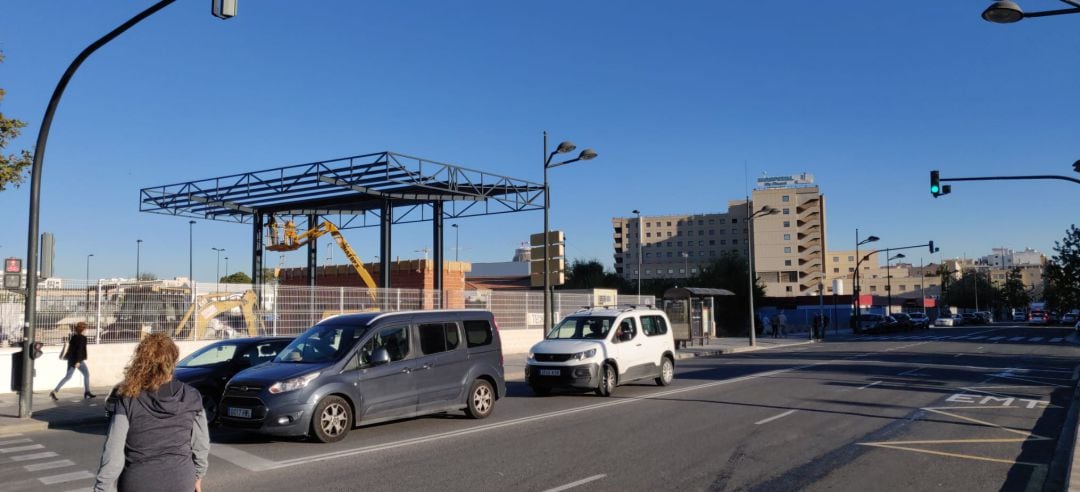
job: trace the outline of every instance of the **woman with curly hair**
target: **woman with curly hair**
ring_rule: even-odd
[[[111,417],[94,491],[141,491],[145,490],[189,492],[201,490],[201,478],[205,475],[208,465],[209,437],[200,395],[198,391],[184,383],[171,379],[180,353],[175,343],[165,334],[150,334],[138,344],[130,364],[125,370],[124,379],[109,398],[106,408]]]

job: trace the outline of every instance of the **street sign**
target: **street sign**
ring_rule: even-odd
[[[553,259],[563,257],[565,256],[565,245],[561,244],[553,244],[548,246],[548,257]],[[544,247],[542,246],[535,246],[531,248],[531,259],[534,261],[542,261],[544,257]]]
[[[565,236],[563,231],[548,231],[548,238],[549,244],[557,244],[565,242]],[[530,236],[530,244],[535,247],[544,245],[544,233],[537,233]]]
[[[549,272],[565,272],[566,267],[564,258],[553,258],[549,260]],[[530,274],[540,276],[544,267],[542,259],[531,260],[530,270]]]
[[[565,273],[561,271],[552,271],[549,276],[551,285],[561,285],[565,283]],[[530,275],[530,285],[533,287],[543,287],[544,283],[542,273],[538,272]]]
[[[534,287],[544,287],[544,263],[545,238],[547,242],[549,285],[561,285],[565,283],[565,234],[561,231],[548,231],[546,235],[542,233],[531,234],[530,239],[531,248],[530,277],[530,284]]]

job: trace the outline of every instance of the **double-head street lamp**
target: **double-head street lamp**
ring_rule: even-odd
[[[143,242],[143,240],[138,238],[136,242],[137,244],[136,272],[135,278],[136,282],[140,281],[140,273],[141,245]]]
[[[1032,12],[1024,12],[1015,2],[1007,0],[1000,0],[992,3],[982,14],[983,19],[990,22],[1002,24],[1015,23],[1025,18],[1034,17],[1041,17],[1067,14],[1080,13],[1080,1],[1074,0],[1060,0],[1060,1],[1073,7],[1071,8]]]
[[[221,252],[225,252],[225,248],[220,248],[212,247],[211,249],[217,253],[216,271],[215,273],[216,285],[215,292],[220,291],[220,266]]]
[[[879,241],[878,237],[872,235],[863,240],[859,241],[859,230],[856,228],[856,244],[855,248],[856,254],[856,262],[853,283],[853,287],[855,314],[855,323],[854,328],[857,332],[860,328],[859,327],[861,308],[859,299],[860,289],[860,272],[859,270],[862,259],[859,255],[859,246],[869,243]]]
[[[748,294],[749,300],[749,315],[750,319],[749,342],[749,346],[756,346],[756,323],[754,307],[754,291],[755,281],[753,255],[754,240],[752,226],[753,220],[759,217],[778,214],[781,211],[771,206],[764,206],[757,212],[750,214],[751,205],[748,199],[747,204],[747,216],[749,240],[748,251],[748,266],[749,288]]]
[[[637,282],[637,291],[638,301],[640,303],[642,274],[643,274],[642,265],[642,230],[641,213],[639,209],[635,209],[631,212],[636,215],[637,221],[637,268],[636,272]]]
[[[891,261],[893,260],[905,258],[905,256],[903,253],[899,253],[894,256],[890,257],[887,256],[887,272],[886,276],[887,280],[887,294],[888,302],[887,315],[891,315],[892,310],[891,287]]]
[[[578,157],[557,163],[551,163],[552,158],[557,154],[573,152],[577,147],[570,141],[562,141],[554,151],[548,153],[547,132],[543,131],[544,151],[544,163],[543,176],[544,198],[543,261],[544,311],[544,328],[545,334],[551,327],[552,303],[550,277],[550,256],[549,252],[550,240],[549,225],[550,191],[548,183],[548,170],[560,166],[583,160],[591,160],[599,155],[593,150],[588,148],[580,152]]]
[[[88,57],[103,46],[143,20],[173,3],[176,0],[160,0],[86,47],[69,65],[60,79],[51,96],[44,114],[34,148],[30,176],[30,197],[27,242],[27,269],[32,278],[37,269],[39,246],[38,242],[41,181],[45,151],[53,117],[66,87],[77,70]],[[18,418],[29,418],[31,413],[33,370],[32,350],[27,349],[22,352],[22,383],[19,401]],[[32,347],[35,339],[36,295],[36,280],[27,281],[24,315],[24,336],[27,348]],[[212,0],[212,14],[219,18],[227,19],[235,15],[237,0]]]

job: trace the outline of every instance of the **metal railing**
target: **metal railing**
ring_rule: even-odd
[[[258,289],[249,284],[222,284],[211,282],[158,281],[134,282],[64,280],[39,285],[36,318],[36,339],[50,345],[61,344],[67,339],[76,323],[85,322],[89,326],[86,334],[92,343],[115,343],[136,341],[149,333],[165,333],[179,340],[223,339],[255,335],[289,336],[301,333],[319,321],[335,315],[378,311],[385,312],[438,309],[443,296],[448,309],[485,309],[493,312],[501,330],[541,329],[543,324],[543,293],[538,291],[457,290],[443,292],[414,289],[377,289],[371,294],[366,288],[346,287],[314,287],[267,284]],[[23,295],[4,290],[0,295],[0,345],[22,340]],[[594,297],[587,293],[556,293],[553,297],[555,320],[594,303]],[[655,305],[654,297],[628,295],[617,298],[616,305]]]

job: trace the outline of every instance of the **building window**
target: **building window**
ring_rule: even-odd
[[[714,250],[709,251],[709,257],[715,257],[716,255],[716,251]]]
[[[672,232],[668,231],[667,233],[667,237],[672,237]]]
[[[668,269],[668,274],[672,274],[674,273],[673,269]]]
[[[691,268],[691,272],[692,274],[696,274],[698,272],[697,268]]]
[[[707,254],[703,251],[699,251],[698,254],[699,257],[705,257],[706,255]]]
[[[791,235],[789,234],[784,234],[784,240],[791,240]]]
[[[697,224],[700,226],[704,225],[704,220],[699,220],[698,219]]]
[[[792,292],[792,287],[790,286],[786,286],[785,288],[786,292]]]
[[[833,262],[839,262],[839,257],[833,257]]]
[[[672,222],[667,220],[666,225],[670,227],[671,225],[672,227]]]
[[[848,259],[848,261],[854,261],[854,256],[850,256],[849,254]]]
[[[835,273],[839,273],[839,268],[833,268],[833,272]]]
[[[733,239],[732,242],[733,246],[734,245],[738,244],[738,240],[737,239]]]
[[[702,240],[703,241],[698,241],[698,246],[704,246],[704,241]]]
[[[681,268],[679,270],[680,275],[681,274],[685,274],[685,269]],[[541,273],[542,275],[542,272]]]
[[[784,208],[783,210],[783,214],[785,215],[789,215],[790,213],[790,209],[788,208]]]
[[[738,233],[738,229],[736,228],[732,228],[731,231],[733,234],[737,234]]]
[[[713,225],[715,224],[715,220],[713,219],[709,219],[708,222],[709,225]]]
[[[785,266],[791,266],[792,264],[792,260],[784,260],[785,262]]]
[[[784,202],[788,202],[790,201],[790,197],[789,195],[786,195],[782,196],[782,201]]]
[[[905,284],[902,284],[898,287],[902,290],[900,291],[904,291],[908,289],[907,288]]]
[[[784,253],[791,253],[791,247],[784,247]]]
[[[870,287],[870,291],[872,292],[876,292],[877,290],[876,286],[872,285]]]
[[[736,218],[732,218],[732,224],[734,224],[738,222],[738,219]]]
[[[683,245],[682,241],[677,241],[676,244],[677,247],[681,247]]]
[[[703,230],[699,230],[698,233],[699,236],[703,236],[705,231]]]
[[[854,272],[854,267],[848,267],[848,272],[850,273]]]
[[[651,232],[647,232],[646,235],[647,238],[650,238],[651,236]]]
[[[722,235],[726,234],[726,230],[722,229],[718,232]]]
[[[671,247],[672,245],[672,244],[670,241],[666,243],[667,248],[668,247]]]
[[[724,224],[726,223],[726,219],[722,218],[718,220],[720,224]]]
[[[720,240],[720,244],[722,245],[726,245],[726,240]]]
[[[651,253],[645,253],[645,257],[648,258],[652,257],[651,256]],[[542,237],[541,239],[543,239]],[[543,273],[542,271],[541,273]]]
[[[673,255],[673,253],[671,252],[667,252],[666,256],[669,258],[671,258]]]
[[[714,240],[709,240],[709,244],[710,246],[714,246],[716,243],[716,241]]]
[[[650,269],[646,269],[645,272],[646,276],[647,275],[651,274],[651,270]]]
[[[708,232],[709,235],[715,235],[715,231],[714,229],[710,229]]]
[[[645,225],[646,228],[651,227],[651,223],[650,222],[646,222]]]
[[[783,223],[783,227],[790,227],[790,221],[784,221]]]

